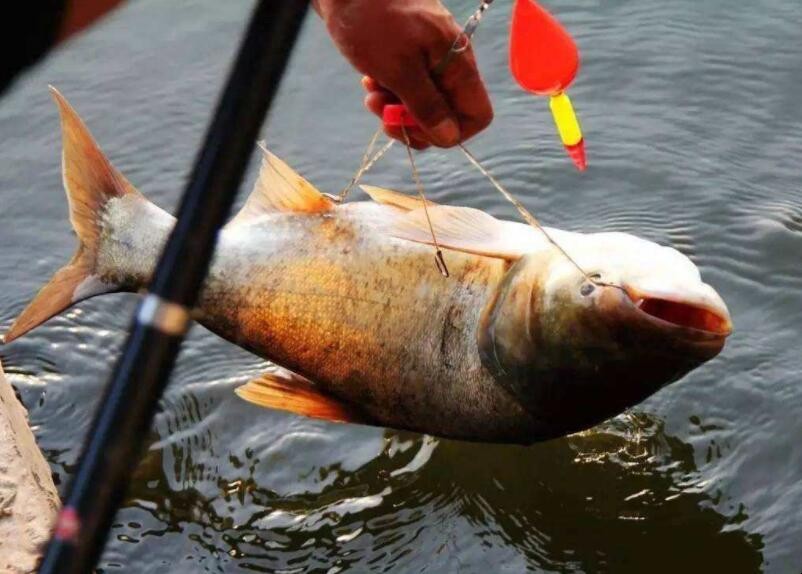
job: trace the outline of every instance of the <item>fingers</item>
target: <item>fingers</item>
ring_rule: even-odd
[[[430,147],[431,143],[425,133],[418,128],[412,127],[407,127],[406,129],[410,147],[417,150],[422,150]],[[386,135],[403,143],[406,141],[402,130],[400,126],[390,126],[384,125],[383,130]]]
[[[461,28],[440,0],[399,0],[389,1],[361,0],[349,3],[349,10],[333,8],[342,3],[337,0],[317,0],[328,29],[336,45],[358,70],[370,77],[362,81],[367,94],[365,105],[374,114],[381,116],[381,109],[395,98],[406,106],[420,128],[419,132],[410,129],[410,137],[419,148],[428,143],[444,147],[453,146],[486,127],[492,119],[492,109],[470,48],[455,56],[442,76],[433,77],[433,72],[461,32]],[[386,131],[393,137],[402,139],[398,129],[388,127]]]
[[[361,82],[364,89],[368,92],[364,101],[366,108],[380,118],[385,105],[403,100],[420,127],[407,128],[411,146],[416,149],[424,149],[432,143],[441,147],[450,147],[460,142],[459,126],[453,118],[446,101],[431,79],[426,76],[421,76],[427,84],[426,89],[418,88],[409,89],[404,86],[400,91],[410,95],[405,99],[398,89],[395,93],[383,87],[375,79],[365,76]],[[384,130],[387,135],[403,142],[404,138],[400,127],[392,126],[385,126]]]
[[[439,90],[421,61],[421,67],[417,70],[410,70],[402,76],[395,79],[394,85],[388,86],[391,90],[405,105],[418,124],[423,133],[432,144],[442,147],[450,147],[456,145],[461,140],[459,123],[443,93]]]
[[[398,100],[388,92],[381,90],[379,91],[372,91],[367,94],[364,99],[364,105],[369,111],[381,118],[385,105],[398,102]]]
[[[429,73],[409,74],[409,78],[417,79],[414,84],[401,82],[401,86],[390,91],[374,79],[366,76],[361,81],[368,94],[365,99],[366,108],[381,118],[384,105],[403,101],[420,125],[421,130],[408,129],[410,137],[419,147],[427,142],[442,147],[450,147],[468,139],[486,128],[493,119],[492,105],[478,70],[473,52],[470,46],[465,52],[455,55],[441,77],[433,79]],[[403,141],[403,136],[398,128],[385,127],[385,132],[390,136]]]
[[[465,52],[455,55],[444,71],[442,77],[438,79],[438,83],[458,120],[461,137],[460,141],[464,141],[486,128],[491,122],[493,118],[492,104],[478,69],[472,48],[469,47]]]
[[[369,92],[383,90],[385,89],[373,78],[369,76],[362,76],[361,83],[365,91]]]
[[[383,110],[385,105],[399,102],[398,98],[388,90],[382,88],[380,84],[373,79],[365,76],[362,80],[362,85],[368,92],[364,100],[365,107],[370,111],[381,119]],[[407,132],[410,142],[410,146],[416,149],[421,150],[431,146],[425,135],[420,129],[413,127],[408,127]],[[384,126],[384,133],[390,137],[403,142],[405,141],[403,133],[400,127],[394,126]]]

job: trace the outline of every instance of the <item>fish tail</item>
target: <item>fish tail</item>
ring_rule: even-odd
[[[4,338],[7,343],[21,336],[42,323],[80,301],[96,295],[120,290],[120,286],[107,276],[103,276],[97,271],[99,250],[103,229],[102,218],[105,206],[112,199],[130,195],[132,200],[147,201],[109,162],[76,112],[59,92],[51,86],[50,91],[59,109],[63,141],[62,162],[63,184],[68,198],[70,219],[79,242],[77,249],[69,263],[58,271],[14,322]]]

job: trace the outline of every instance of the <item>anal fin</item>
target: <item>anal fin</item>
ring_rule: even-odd
[[[320,391],[313,383],[301,376],[281,368],[279,371],[265,373],[235,390],[236,394],[244,400],[263,407],[291,412],[300,415],[334,422],[367,423],[354,409]]]

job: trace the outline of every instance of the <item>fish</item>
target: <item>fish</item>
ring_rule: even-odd
[[[266,372],[234,390],[241,398],[260,406],[330,421],[379,426],[468,441],[529,444],[581,431],[619,414],[718,355],[732,331],[731,315],[719,294],[702,280],[696,264],[677,250],[622,232],[581,233],[500,220],[479,209],[438,204],[386,188],[363,185],[369,200],[341,202],[323,193],[262,145],[262,161],[254,189],[239,212],[219,232],[214,256],[193,317],[210,331],[274,364]],[[71,261],[54,275],[8,329],[6,344],[82,300],[106,293],[144,291],[176,219],[146,199],[109,161],[67,99],[51,87],[60,115],[62,134],[62,177],[78,247]],[[433,263],[433,230],[451,273],[445,278]]]

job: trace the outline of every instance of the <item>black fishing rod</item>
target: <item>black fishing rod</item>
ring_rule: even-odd
[[[92,571],[102,551],[113,518],[125,492],[138,459],[156,407],[172,369],[212,256],[218,232],[229,212],[240,184],[258,132],[276,92],[307,9],[308,0],[260,0],[256,7],[182,198],[176,223],[158,263],[147,295],[139,306],[121,357],[116,365],[99,409],[91,426],[78,467],[39,570],[40,574],[84,574]]]

